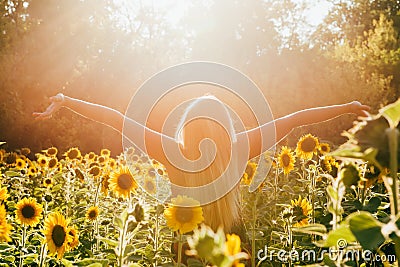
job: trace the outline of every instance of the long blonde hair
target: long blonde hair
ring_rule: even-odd
[[[233,178],[241,174],[235,166],[237,158],[232,151],[232,144],[237,143],[233,120],[228,109],[225,104],[215,97],[207,95],[193,100],[185,110],[177,126],[175,138],[180,145],[183,156],[193,162],[191,168],[194,169],[205,162],[210,163],[206,168],[198,171],[183,170],[176,167],[168,168],[169,175],[172,182],[181,186],[192,187],[197,187],[206,185],[212,183],[211,190],[217,191],[221,189],[213,182],[223,174]],[[240,217],[239,212],[239,193],[238,186],[234,185],[225,192],[221,196],[221,197],[210,203],[203,205],[204,222],[215,230],[222,226],[226,232],[231,231],[232,227],[237,223]],[[199,146],[205,139],[209,139],[213,141],[213,148],[215,148],[215,154],[208,152],[210,147],[201,149]],[[213,117],[201,116],[205,108],[214,115]],[[203,194],[216,195],[216,192],[204,192]],[[232,164],[233,168],[227,168],[228,163]]]

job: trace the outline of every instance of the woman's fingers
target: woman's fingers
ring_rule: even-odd
[[[51,118],[53,113],[57,111],[61,106],[61,102],[56,99],[51,99],[56,97],[58,96],[55,96],[50,98],[52,102],[46,109],[44,112],[34,112],[32,115],[36,118],[34,119],[40,120],[47,119]]]

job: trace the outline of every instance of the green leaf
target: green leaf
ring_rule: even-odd
[[[343,248],[347,245],[344,244],[348,244],[357,241],[355,237],[352,233],[349,226],[346,222],[342,222],[337,229],[330,232],[329,233],[326,239],[321,245],[324,247],[338,247]]]
[[[391,128],[396,128],[399,123],[400,119],[400,97],[397,101],[384,107],[379,110],[379,112],[382,116],[386,118],[387,122],[388,121]]]
[[[368,204],[363,207],[363,210],[368,211],[372,213],[376,212],[381,203],[381,201],[379,197],[372,197],[368,202]]]
[[[5,175],[9,177],[13,177],[20,176],[20,173],[15,171],[7,171],[6,170]]]
[[[51,191],[53,192],[51,193],[54,193],[60,190],[63,186],[63,184],[59,183],[61,184],[56,184],[56,185],[52,187]]]
[[[187,261],[187,265],[193,267],[202,267],[204,266],[202,262],[197,259],[191,258],[190,257]]]
[[[118,246],[119,242],[117,241],[102,237],[98,237],[98,239],[103,242],[104,242],[110,246],[114,248],[114,247]]]
[[[327,232],[325,225],[319,224],[311,224],[296,228],[293,228],[293,231],[296,232],[308,234],[314,234],[322,236],[326,234]]]
[[[337,201],[338,199],[338,194],[336,190],[334,189],[332,185],[329,185],[327,188],[327,192],[331,200],[333,200]]]
[[[323,263],[324,262],[326,266],[332,267],[336,267],[337,266],[335,262],[335,261],[332,260],[329,255],[324,255],[323,259]]]
[[[113,224],[121,230],[123,229],[123,223],[121,219],[117,217],[114,217],[113,222]]]
[[[372,250],[378,248],[385,240],[385,239],[381,232],[382,223],[377,220],[368,212],[360,212],[358,213],[354,213],[348,216],[346,220],[350,226],[350,230],[357,239],[363,248],[364,249]]]

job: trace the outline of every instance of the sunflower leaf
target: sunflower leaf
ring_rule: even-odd
[[[117,217],[114,217],[113,222],[113,224],[117,227],[122,230],[123,228],[123,223],[121,219]]]
[[[54,193],[60,190],[61,190],[61,189],[63,186],[63,184],[59,183],[61,184],[57,184],[53,186],[51,192]]]
[[[392,129],[397,127],[399,123],[400,119],[400,97],[397,101],[384,107],[379,110],[379,113],[384,117],[385,117],[389,124]]]
[[[20,173],[15,171],[6,171],[5,174],[6,176],[11,177],[15,177],[20,175]]]
[[[338,228],[330,232],[329,233],[325,241],[317,245],[319,245],[323,247],[340,247],[342,248],[349,243],[352,242],[356,241],[356,239],[354,235],[353,235],[347,222],[344,222],[340,224]]]
[[[322,236],[324,236],[327,232],[326,226],[321,224],[310,224],[301,227],[293,228],[293,231],[296,232],[310,234],[314,234]]]
[[[348,216],[346,220],[350,226],[350,230],[360,243],[363,248],[370,250],[375,249],[385,241],[385,237],[382,235],[381,230],[382,223],[377,220],[368,212],[361,212],[359,213],[355,213]]]
[[[112,247],[115,247],[120,243],[117,241],[106,238],[102,237],[98,237],[99,240],[104,242]]]

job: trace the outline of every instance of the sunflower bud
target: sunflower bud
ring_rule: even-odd
[[[144,220],[144,210],[142,206],[138,203],[137,203],[134,208],[128,211],[128,216],[133,216],[135,219],[137,223],[139,223]]]
[[[360,173],[358,169],[354,164],[350,163],[345,165],[341,168],[340,175],[340,176],[345,186],[349,187],[353,185],[357,185],[360,179]]]

